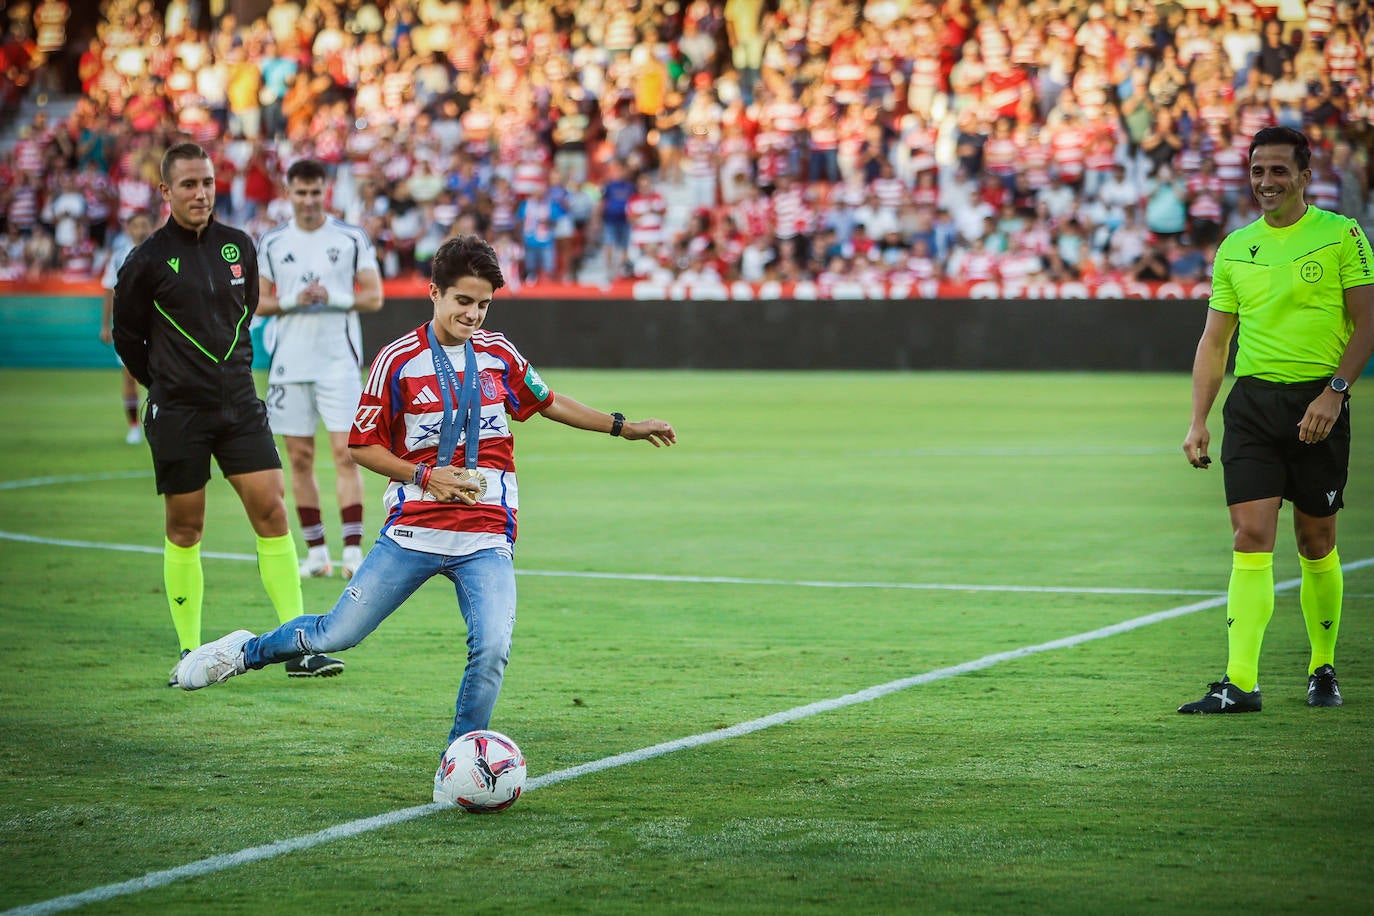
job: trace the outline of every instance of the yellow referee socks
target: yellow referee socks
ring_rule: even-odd
[[[276,611],[280,624],[301,615],[303,603],[297,554],[294,539],[289,533],[278,537],[257,537],[256,544],[258,567],[261,581]]]
[[[201,631],[204,583],[199,542],[191,547],[181,547],[165,538],[164,551],[164,585],[174,626],[182,650],[196,649],[201,643]]]
[[[1229,680],[1243,691],[1250,692],[1255,689],[1258,678],[1258,667],[1263,638],[1275,606],[1272,552],[1258,553],[1233,552],[1233,566],[1228,589],[1227,615],[1228,635],[1228,661],[1226,673]]]
[[[1311,648],[1309,675],[1323,665],[1334,664],[1334,653],[1338,635],[1343,599],[1343,573],[1337,551],[1333,548],[1326,557],[1314,560],[1299,556],[1302,571],[1300,601]]]

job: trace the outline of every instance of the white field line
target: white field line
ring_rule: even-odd
[[[527,792],[599,772],[741,736],[779,725],[878,699],[889,694],[1053,650],[1069,648],[1225,604],[1224,595],[1142,616],[1063,638],[988,655],[964,663],[873,686],[857,692],[801,706],[718,730],[677,739],[552,772],[527,781]],[[204,859],[169,869],[147,873],[142,877],[8,910],[0,916],[33,916],[64,911],[89,904],[104,902],[187,879],[203,876],[413,820],[451,808],[431,803],[343,823],[317,832]],[[1374,565],[1374,557],[1343,564],[1346,571]],[[1300,577],[1276,583],[1276,590],[1287,591],[1300,585]]]
[[[1217,590],[1005,585],[863,581],[797,580],[711,576],[662,575],[657,574],[516,569],[516,574],[522,576],[572,578],[696,584],[718,584],[843,589],[872,589],[1069,594],[1182,596],[1216,596]],[[111,543],[42,537],[14,532],[0,531],[0,539],[47,546],[118,551],[162,555],[162,546]],[[256,555],[230,552],[202,551],[203,558],[256,562]]]
[[[633,581],[836,589],[858,589],[969,592],[1166,596],[1217,596],[1217,590],[1187,589],[1014,585],[864,581],[803,580],[717,576],[697,576],[607,572],[537,570],[517,568],[517,576]],[[0,531],[0,539],[49,546],[117,551],[161,555],[164,548],[146,545],[109,543],[41,537],[14,532]],[[256,562],[256,555],[206,550],[201,553],[204,558]],[[1365,598],[1371,595],[1347,593],[1346,598]],[[1355,569],[1358,563],[1346,567]]]

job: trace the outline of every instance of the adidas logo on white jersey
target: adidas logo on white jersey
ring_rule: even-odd
[[[416,395],[414,399],[416,404],[434,404],[439,402],[439,399],[427,384]]]

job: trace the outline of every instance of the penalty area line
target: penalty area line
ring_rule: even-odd
[[[731,726],[584,763],[533,778],[526,785],[527,793],[599,772],[746,735],[780,725],[878,699],[907,689],[992,667],[999,664],[1055,650],[1070,648],[1226,604],[1224,595],[1135,618],[1063,638],[983,656],[970,661],[878,685],[851,694],[811,703]],[[452,811],[451,807],[430,803],[343,823],[313,833],[208,858],[169,869],[150,872],[138,878],[7,910],[1,916],[38,916],[102,902],[321,845],[413,820],[440,811]],[[1300,577],[1276,583],[1276,591],[1289,591],[1302,583]],[[1374,565],[1374,557],[1341,565],[1347,571]]]

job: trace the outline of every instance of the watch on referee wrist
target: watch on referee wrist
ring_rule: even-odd
[[[625,422],[625,417],[622,413],[616,412],[611,413],[612,421],[612,425],[609,434],[613,437],[619,437]]]
[[[1327,386],[1335,392],[1342,394],[1347,394],[1349,390],[1350,386],[1349,382],[1345,379],[1339,376],[1333,376]]]

